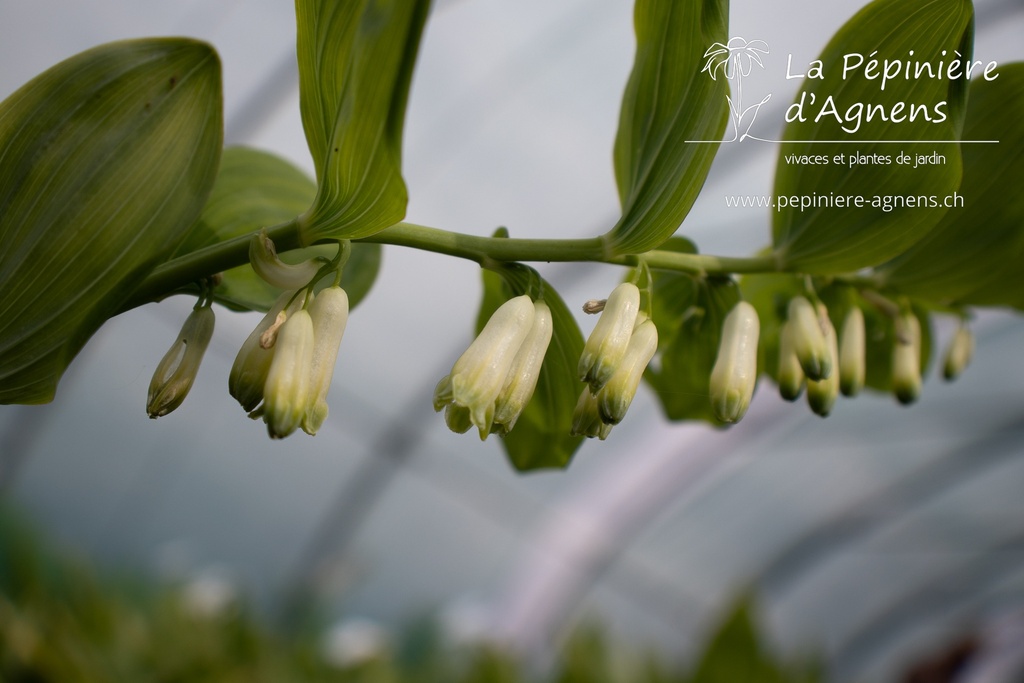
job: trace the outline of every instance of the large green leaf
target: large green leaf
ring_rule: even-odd
[[[661,244],[677,230],[699,193],[718,148],[718,142],[694,142],[720,139],[727,124],[728,81],[702,72],[706,59],[704,54],[710,45],[727,42],[728,0],[637,0],[634,15],[637,44],[634,66],[624,94],[613,160],[624,215],[606,238],[615,253],[641,253]]]
[[[483,270],[484,294],[477,322],[478,333],[497,307],[512,297],[527,294],[536,300],[541,299],[549,306],[552,316],[553,332],[535,392],[511,432],[501,439],[512,466],[521,471],[548,468],[566,468],[584,437],[570,435],[573,413],[580,394],[585,386],[577,376],[578,361],[583,349],[584,341],[576,321],[555,289],[530,268],[516,264],[501,266],[498,271]]]
[[[184,39],[151,39],[103,45],[70,58],[39,75],[0,104],[0,289],[4,294],[0,308],[0,403],[51,401],[62,372],[91,335],[121,305],[150,270],[172,253],[199,215],[214,179],[220,155],[222,123],[220,67],[216,53],[206,44]]]
[[[963,146],[964,178],[959,194],[965,199],[963,208],[950,209],[935,228],[922,241],[881,269],[881,282],[904,293],[942,303],[965,303],[1024,307],[1024,270],[1020,265],[1024,257],[1024,194],[1019,190],[1024,174],[1024,116],[1024,62],[999,66],[996,80],[975,79],[971,85],[964,134],[966,140],[999,140],[998,144],[972,144]]]
[[[645,380],[655,389],[667,417],[672,420],[698,419],[722,425],[713,414],[709,393],[710,375],[717,357],[723,320],[740,299],[737,285],[729,278],[703,278],[676,272],[653,271],[654,289],[652,318],[658,330],[659,348],[656,360],[645,372]],[[665,249],[693,253],[692,244],[677,238],[667,242]]]
[[[301,113],[306,135],[315,164],[319,189],[315,201],[301,220],[301,239],[307,245],[325,237],[354,238],[368,236],[403,219],[407,203],[407,190],[401,175],[401,147],[406,103],[421,34],[429,10],[430,0],[296,0]]]
[[[967,78],[896,77],[882,89],[879,74],[886,60],[912,60],[948,63],[955,52],[970,61],[973,41],[973,10],[970,0],[874,0],[845,24],[820,54],[821,79],[810,68],[795,103],[803,103],[803,122],[796,118],[786,126],[776,171],[775,196],[791,198],[773,214],[773,238],[780,262],[789,269],[817,273],[851,270],[879,264],[897,255],[927,234],[944,213],[943,201],[959,187],[961,178],[960,145],[950,142],[961,139],[967,88]],[[913,167],[918,156],[936,153],[944,158],[942,163]],[[924,196],[936,198],[936,206],[909,206],[904,199]],[[848,55],[863,55],[863,66],[844,75],[845,65],[858,59]],[[797,163],[794,158],[823,156],[828,163]],[[881,60],[875,71],[866,71],[871,59]],[[871,157],[871,161],[850,166],[852,157],[859,159]],[[843,207],[822,202],[843,197]],[[910,164],[896,162],[903,153],[911,158]],[[852,145],[829,141],[862,141]],[[787,116],[797,114],[794,103]],[[917,141],[941,141],[929,145]],[[918,112],[911,122],[911,110]]]
[[[285,160],[267,152],[241,147],[225,149],[214,187],[201,216],[176,254],[178,256],[234,238],[250,235],[262,228],[289,221],[307,209],[316,193],[316,185],[308,176]],[[261,279],[248,264],[225,271],[213,294],[220,303],[239,310],[269,310],[281,292]],[[378,274],[381,257],[381,246],[377,244],[353,244],[350,258],[345,267],[341,284],[348,294],[350,307],[354,308],[367,294]],[[293,263],[319,256],[331,258],[337,253],[337,245],[320,245],[282,253],[282,260]]]

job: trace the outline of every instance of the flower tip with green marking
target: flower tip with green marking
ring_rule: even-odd
[[[312,398],[310,373],[315,342],[313,322],[308,310],[300,310],[289,316],[279,331],[265,385],[263,417],[270,436],[275,439],[287,437],[302,425]]]
[[[945,358],[943,370],[944,380],[951,381],[957,378],[969,364],[972,358],[975,344],[974,337],[970,329],[964,323],[959,326],[950,342]]]
[[[839,346],[840,391],[844,396],[851,397],[857,395],[864,386],[866,373],[866,337],[864,316],[860,308],[852,307],[844,319]]]
[[[215,316],[211,307],[207,305],[192,310],[182,327],[176,340],[158,364],[150,383],[147,400],[147,414],[154,419],[167,415],[181,405],[191,389],[214,330]]]
[[[510,372],[534,324],[538,309],[528,295],[523,295],[510,299],[497,308],[476,338],[453,366],[452,371],[436,385],[433,400],[435,411],[446,409],[446,422],[452,430],[460,433],[469,429],[464,429],[467,410],[470,423],[477,427],[481,440],[485,440],[493,428],[497,402],[508,381]],[[511,406],[503,419],[509,419],[513,411]],[[510,388],[510,396],[519,386]]]
[[[897,332],[892,353],[892,391],[899,403],[908,405],[919,399],[922,384],[920,358],[921,332],[919,319],[912,313],[903,313],[897,321]]]
[[[709,391],[713,411],[717,419],[725,423],[734,423],[742,419],[750,404],[757,379],[757,355],[760,324],[755,308],[745,301],[740,301],[728,314],[723,324],[718,354],[710,376]]]
[[[598,410],[602,421],[609,425],[615,425],[622,421],[637,391],[644,372],[657,350],[658,344],[658,332],[652,320],[644,319],[632,332],[624,354],[607,382],[597,395]]]
[[[638,287],[631,283],[626,282],[617,286],[611,293],[605,303],[599,319],[587,340],[580,358],[578,369],[580,379],[588,383],[594,393],[598,392],[611,377],[622,360],[637,321],[640,301],[640,293]]]
[[[826,330],[832,327],[830,323],[826,326],[828,319],[827,310],[823,316],[804,296],[796,296],[789,302],[787,321],[792,325],[793,345],[806,378],[815,381],[827,379],[832,371],[832,359],[829,355],[828,342],[826,338]]]

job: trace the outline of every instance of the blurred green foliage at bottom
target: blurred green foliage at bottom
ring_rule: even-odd
[[[457,647],[447,644],[434,623],[412,624],[401,637],[375,654],[344,665],[332,660],[324,645],[324,633],[315,630],[288,637],[274,631],[241,605],[204,613],[188,602],[179,588],[151,586],[137,581],[100,579],[83,566],[46,550],[24,523],[6,510],[0,509],[0,683],[86,683],[109,682],[253,683],[312,682],[387,683],[812,683],[821,677],[807,669],[795,674],[783,668],[762,646],[752,623],[749,602],[743,599],[710,640],[703,655],[687,671],[657,655],[627,655],[596,626],[582,628],[566,641],[561,657],[549,674],[536,674],[509,655],[483,646]]]

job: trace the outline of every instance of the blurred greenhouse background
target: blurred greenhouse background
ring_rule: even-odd
[[[905,409],[886,395],[843,400],[825,421],[762,386],[745,421],[728,431],[666,421],[645,389],[606,443],[585,443],[568,471],[518,475],[506,463],[498,443],[450,433],[430,406],[431,391],[469,340],[481,288],[475,264],[388,246],[379,280],[348,323],[331,397],[331,414],[320,435],[271,442],[226,393],[229,364],[258,317],[219,311],[215,339],[190,397],[176,413],[154,422],[145,417],[145,395],[152,372],[192,304],[184,298],[146,306],[109,321],[75,361],[50,406],[0,406],[0,490],[53,546],[105,569],[189,586],[195,598],[212,606],[242,596],[269,622],[284,623],[297,606],[311,604],[343,633],[389,634],[428,614],[453,641],[491,641],[523,654],[530,666],[542,671],[574,627],[594,620],[613,641],[656,650],[668,661],[691,662],[741,594],[755,594],[757,628],[781,659],[819,658],[831,681],[898,681],[909,668],[968,640],[975,655],[956,681],[1024,681],[1024,320],[1006,312],[979,315],[976,359],[960,381],[946,385],[931,370],[920,403]],[[408,112],[404,155],[412,222],[484,235],[503,225],[518,237],[578,237],[604,232],[619,215],[610,156],[619,104],[634,50],[630,0],[437,0],[424,38]],[[145,35],[182,34],[209,40],[224,60],[227,141],[274,151],[312,173],[298,111],[293,5],[286,0],[41,0],[6,0],[0,4],[0,98],[62,58],[101,42]],[[833,32],[863,4],[860,0],[732,0],[730,35],[767,41],[772,52],[750,84],[759,95],[773,93],[768,121],[779,121],[799,82],[785,79],[787,54],[798,65],[814,59]],[[706,252],[746,256],[769,242],[769,217],[763,210],[724,208],[723,194],[769,194],[777,146],[751,141],[722,148],[701,197],[681,230]],[[976,59],[1005,62],[1024,59],[1024,4],[1019,0],[977,0]],[[539,264],[572,308],[609,292],[622,273],[611,266]],[[953,327],[938,325],[940,350]]]

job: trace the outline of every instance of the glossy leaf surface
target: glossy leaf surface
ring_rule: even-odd
[[[173,252],[197,218],[211,188],[220,158],[222,127],[220,67],[216,53],[206,44],[184,39],[151,39],[107,44],[79,54],[42,73],[0,104],[0,273],[0,288],[5,292],[0,311],[0,402],[40,403],[51,400],[62,372],[96,329],[119,308],[150,270]]]
[[[964,134],[965,139],[998,140],[996,144],[963,145],[964,177],[959,193],[964,199],[964,207],[950,209],[935,228],[922,241],[881,269],[882,283],[904,293],[937,302],[1024,307],[1024,270],[1020,265],[1024,257],[1024,194],[1019,190],[1024,173],[1024,117],[1024,62],[999,66],[995,80],[976,79],[971,85]]]
[[[773,213],[773,240],[781,263],[789,269],[814,273],[841,272],[876,265],[896,256],[926,235],[944,214],[943,200],[961,185],[960,145],[950,141],[960,140],[968,87],[963,68],[956,78],[901,77],[887,82],[884,89],[879,75],[885,60],[932,62],[933,73],[940,59],[946,64],[955,51],[970,61],[973,41],[973,10],[970,0],[874,0],[845,24],[820,54],[822,78],[806,78],[787,116],[793,119],[785,129],[776,172],[775,196],[793,198]],[[919,155],[943,156],[944,163],[913,166]],[[842,196],[849,205],[836,207],[821,203],[822,199]],[[917,206],[917,198],[935,196],[937,205]],[[818,157],[818,163],[804,163],[792,159]],[[796,117],[796,106],[802,102],[803,121]],[[880,60],[873,71],[868,68],[872,58]],[[856,56],[861,56],[864,62],[855,70]],[[902,154],[911,161],[898,163]]]
[[[727,122],[728,79],[720,76],[714,79],[702,70],[706,63],[705,51],[715,43],[727,43],[728,4],[726,0],[637,0],[634,13],[637,47],[633,69],[624,95],[614,150],[615,173],[624,215],[606,237],[615,253],[639,253],[657,247],[678,229],[700,191],[709,170]]]
[[[368,236],[401,220],[405,214],[408,193],[401,175],[401,148],[405,109],[420,38],[429,8],[430,0],[297,0],[298,40],[297,45],[300,82],[300,104],[305,132],[317,171],[319,189],[314,202],[302,219],[302,242],[308,245],[324,237],[353,238]]]

